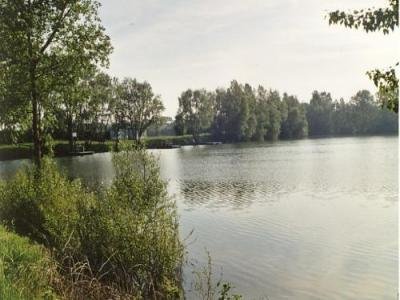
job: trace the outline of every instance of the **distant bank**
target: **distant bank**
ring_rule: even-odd
[[[194,145],[194,143],[192,135],[185,135],[181,136],[163,136],[142,138],[148,149],[165,149],[174,148],[177,146]],[[30,159],[33,155],[33,143],[21,143],[19,144],[0,145],[0,161],[19,159]],[[111,140],[103,142],[92,141],[94,142],[79,141],[78,144],[83,146],[85,151],[92,151],[95,153],[103,153],[112,151],[115,145],[115,141]],[[71,156],[68,141],[55,141],[53,149],[55,157]],[[200,144],[214,142],[209,134],[203,134],[200,139]]]
[[[169,149],[178,148],[181,146],[195,145],[192,135],[184,135],[180,136],[166,136],[148,137],[143,139],[148,149]],[[0,145],[0,161],[23,159],[30,159],[33,155],[33,147],[32,143],[19,143],[21,144],[7,145]],[[100,153],[111,152],[115,145],[115,141],[111,140],[103,142],[94,141],[89,143],[84,141],[79,141],[78,143],[84,146],[85,151],[92,151],[95,153]],[[53,149],[55,157],[74,156],[70,154],[68,141],[55,141]],[[199,144],[208,145],[213,145],[220,144],[220,141],[216,141],[209,133],[201,135]],[[321,138],[346,137],[355,136],[353,135],[321,135],[317,136],[312,136],[306,137],[309,139]],[[397,136],[397,134],[391,135],[356,135],[359,136]]]

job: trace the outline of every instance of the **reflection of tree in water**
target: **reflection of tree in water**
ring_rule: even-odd
[[[234,209],[242,209],[251,206],[252,203],[257,202],[269,202],[274,201],[277,195],[276,192],[281,188],[278,184],[263,182],[235,181],[219,181],[215,182],[203,181],[181,181],[179,184],[184,203],[190,207],[201,206],[205,206],[211,208],[230,207]]]

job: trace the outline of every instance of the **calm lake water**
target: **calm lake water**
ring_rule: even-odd
[[[181,235],[185,238],[193,229],[193,233],[187,241],[189,260],[200,266],[206,262],[206,249],[210,252],[215,266],[216,280],[222,272],[224,280],[231,282],[246,299],[384,299],[397,299],[398,285],[398,199],[398,137],[367,137],[363,138],[344,138],[312,139],[271,143],[190,147],[168,150],[153,151],[160,159],[162,174],[169,183],[169,192],[176,198],[181,218]],[[89,184],[109,183],[113,176],[111,154],[98,154],[87,157],[59,159],[59,163],[73,176],[81,177]],[[0,177],[8,177],[20,166],[22,161],[0,162]],[[186,287],[190,299],[194,297],[190,292],[191,267],[185,269]]]

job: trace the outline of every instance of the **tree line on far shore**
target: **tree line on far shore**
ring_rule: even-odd
[[[351,135],[394,134],[398,132],[397,114],[379,106],[381,99],[377,99],[367,90],[358,91],[349,101],[333,99],[330,93],[314,91],[309,102],[301,102],[296,96],[259,86],[254,88],[248,84],[242,84],[233,80],[228,88],[219,88],[212,92],[202,89],[184,91],[179,98],[179,107],[175,120],[162,116],[164,106],[160,97],[154,93],[150,83],[128,78],[121,80],[97,71],[79,82],[72,93],[70,89],[52,94],[53,102],[51,109],[46,110],[43,117],[45,140],[58,139],[69,140],[72,148],[74,131],[80,139],[91,141],[104,141],[111,138],[111,132],[116,139],[121,131],[130,133],[128,137],[139,141],[145,133],[154,134],[166,132],[178,135],[191,134],[195,143],[199,141],[200,135],[206,133],[211,134],[214,140],[230,142],[256,141],[303,138],[307,136]],[[1,118],[3,129],[0,136],[0,143],[26,142],[32,139],[29,119],[18,118],[15,123],[11,119]]]
[[[348,102],[343,99],[333,100],[330,93],[314,91],[309,103],[300,102],[298,97],[285,93],[281,96],[277,90],[268,90],[262,86],[255,89],[248,84],[241,84],[236,81],[232,81],[228,89],[217,89],[214,93],[203,89],[184,91],[179,99],[179,109],[175,119],[175,126],[177,134],[192,134],[194,140],[198,140],[201,133],[211,133],[214,139],[231,142],[272,140],[281,139],[302,138],[308,136],[387,134],[393,134],[398,132],[397,114],[381,107],[368,90],[359,91]]]

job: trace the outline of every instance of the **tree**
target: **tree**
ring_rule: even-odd
[[[340,24],[346,27],[358,29],[360,27],[364,29],[367,32],[381,31],[384,35],[394,31],[399,24],[399,0],[389,0],[389,6],[385,8],[373,9],[375,8],[363,9],[359,11],[355,10],[351,13],[337,10],[329,13],[329,24]],[[367,72],[368,75],[378,89],[378,91],[384,101],[380,103],[385,107],[393,111],[398,112],[398,92],[399,83],[393,67],[388,70],[375,70]],[[400,65],[396,62],[396,66]]]
[[[255,112],[257,122],[256,129],[253,139],[258,141],[271,140],[277,140],[281,132],[281,125],[283,118],[287,119],[287,108],[286,103],[282,104],[279,93],[277,91],[271,90],[267,91],[263,86],[259,86],[257,93],[256,111]]]
[[[0,68],[0,118],[1,140],[0,142],[5,143],[16,143],[20,141],[24,134],[29,128],[30,121],[29,116],[29,105],[19,105],[13,100],[16,95],[11,92],[7,87],[10,84],[6,81],[10,79],[6,75],[5,68]]]
[[[175,125],[174,121],[172,117],[162,116],[156,124],[151,125],[147,130],[147,136],[168,136],[175,135],[176,131]]]
[[[252,87],[248,84],[245,84],[243,89],[244,97],[243,101],[242,102],[242,107],[246,110],[247,114],[246,118],[247,118],[244,132],[244,136],[243,139],[247,141],[253,139],[256,133],[257,129],[256,105],[256,97],[255,92]]]
[[[270,90],[268,94],[269,118],[270,120],[267,135],[268,140],[278,140],[281,130],[281,123],[287,119],[288,113],[288,108],[286,103],[282,101],[279,92],[276,90]]]
[[[193,90],[189,89],[184,91],[179,98],[179,107],[178,112],[176,118],[177,123],[181,123],[177,126],[183,126],[183,132],[187,132],[192,134],[195,143],[199,142],[200,133],[201,133],[209,129],[212,123],[214,114],[214,95],[210,93],[205,90]]]
[[[69,140],[70,149],[72,152],[73,140],[72,133],[77,132],[79,138],[83,138],[90,140],[104,141],[107,135],[107,129],[111,123],[112,119],[112,112],[115,98],[114,95],[113,80],[108,74],[94,70],[81,79],[74,85],[66,85],[61,88],[60,92],[55,95],[60,100],[56,100],[58,107],[56,114],[58,123],[56,127],[58,138],[65,138]]]
[[[330,93],[323,92],[321,93],[314,91],[310,103],[307,108],[307,117],[309,128],[309,132],[311,136],[325,135],[329,135],[333,133],[333,125],[332,121],[333,111],[334,106],[332,100]]]
[[[221,89],[217,90],[216,101],[216,114],[213,126],[213,132],[215,137],[228,141],[242,141],[250,139],[251,135],[255,133],[256,126],[254,117],[252,115],[253,107],[255,104],[255,97],[253,92],[251,86],[247,84],[243,86],[235,80],[231,82],[230,87],[226,90]]]
[[[376,108],[376,104],[374,104],[374,97],[368,90],[362,90],[358,92],[357,91],[356,95],[351,98],[351,103],[353,106],[353,115],[352,115],[354,131],[359,134],[375,133],[373,129],[378,114],[378,110]]]
[[[254,138],[257,141],[263,141],[266,139],[269,127],[270,127],[270,112],[268,103],[267,92],[263,86],[259,86],[257,90],[256,103],[256,109],[255,113],[256,121],[256,128]]]
[[[308,123],[306,118],[305,107],[299,103],[298,99],[294,96],[290,96],[284,93],[282,101],[285,103],[288,109],[288,115],[281,125],[282,129],[281,136],[283,138],[302,138],[308,135]]]
[[[334,111],[332,120],[334,129],[334,133],[338,135],[351,135],[355,133],[354,131],[353,120],[353,110],[351,105],[345,102],[343,98],[339,100],[341,101],[335,101],[334,104]]]
[[[104,141],[106,137],[106,132],[108,127],[112,121],[112,113],[115,102],[115,98],[113,80],[109,75],[101,72],[98,72],[86,82],[88,93],[88,99],[84,102],[83,113],[83,121],[86,126],[85,130],[87,133],[86,138],[93,139],[99,141]]]
[[[95,64],[106,66],[108,62],[108,56],[112,49],[109,38],[101,24],[98,14],[99,3],[95,0],[0,0],[0,61],[3,71],[6,75],[6,88],[11,95],[13,103],[20,107],[30,106],[30,113],[34,146],[34,157],[36,164],[40,166],[43,144],[44,114],[50,115],[53,107],[51,94],[59,87],[74,81],[82,76],[85,70]]]
[[[134,134],[135,140],[139,141],[146,130],[149,126],[156,123],[161,118],[161,114],[164,110],[164,107],[159,96],[154,95],[151,85],[147,82],[141,83],[135,79],[125,78],[122,83],[118,84],[117,93],[117,97],[115,105],[115,113],[117,122],[124,124],[127,124]]]

